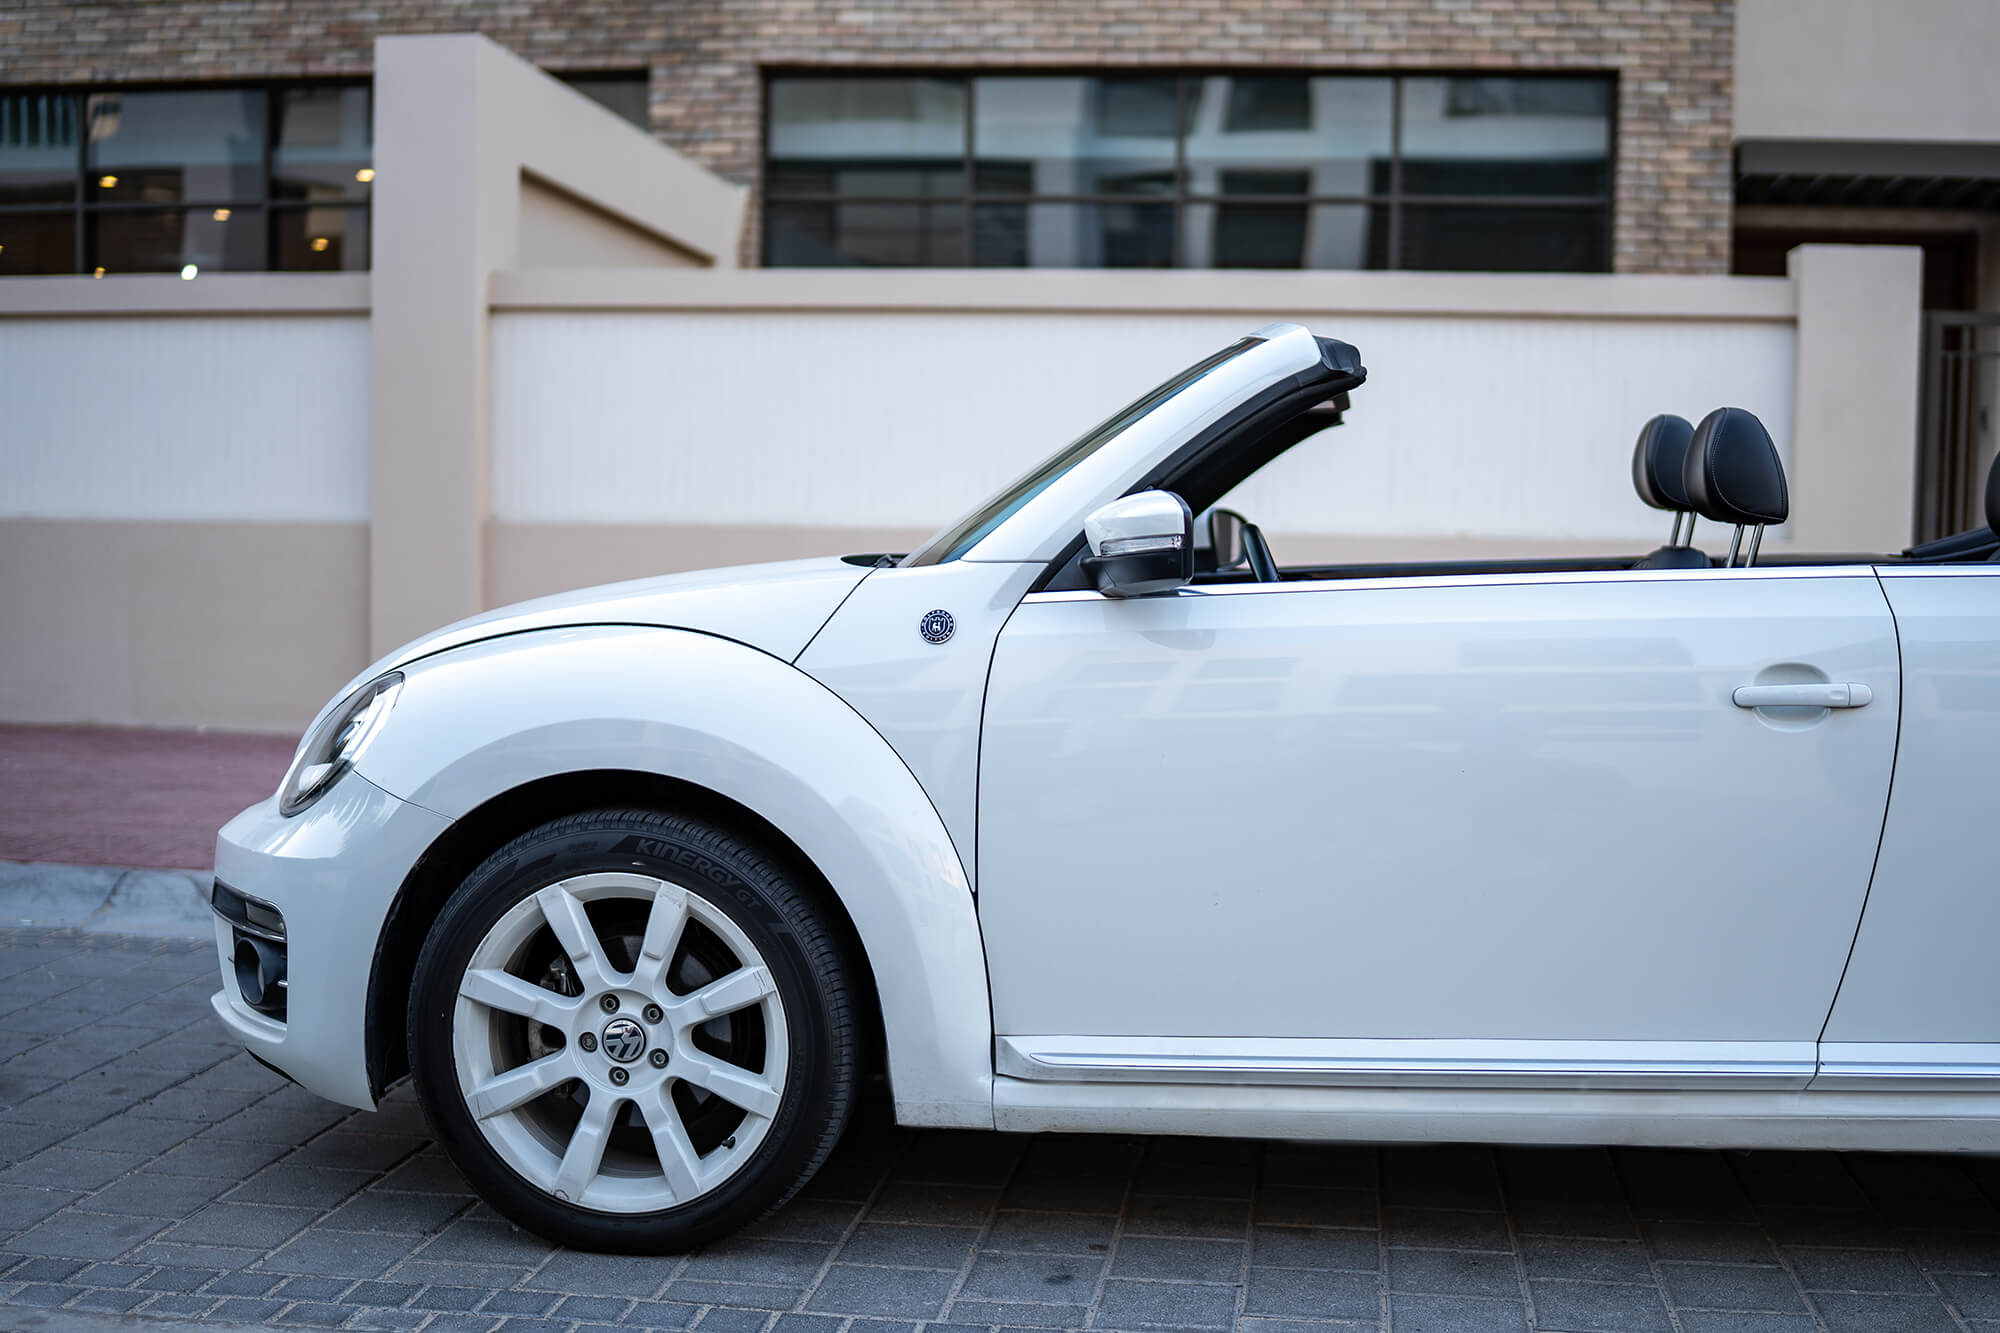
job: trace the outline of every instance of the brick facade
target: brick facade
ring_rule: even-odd
[[[652,126],[663,140],[730,179],[754,183],[760,144],[761,67],[1162,67],[1618,71],[1615,267],[1620,272],[1723,273],[1728,269],[1731,202],[1733,0],[1169,0],[907,0],[897,4],[804,0],[512,0],[508,3],[440,0],[128,0],[92,6],[0,1],[0,84],[226,79],[366,73],[374,37],[399,33],[477,30],[538,64],[557,70],[651,68]]]

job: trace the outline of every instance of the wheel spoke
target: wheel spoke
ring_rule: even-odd
[[[707,1091],[752,1114],[768,1118],[775,1117],[780,1101],[779,1093],[762,1075],[703,1054],[683,1054],[676,1055],[674,1073],[689,1084]]]
[[[581,903],[560,883],[543,889],[536,896],[544,917],[570,962],[574,972],[586,990],[599,989],[609,984],[600,956],[597,937]]]
[[[498,969],[471,969],[464,975],[459,990],[460,996],[486,1007],[541,1023],[560,1026],[576,1003],[552,991]]]
[[[723,976],[679,999],[672,1007],[677,1022],[683,1025],[695,1025],[750,1006],[775,993],[777,985],[763,967],[745,967]]]
[[[573,1202],[581,1201],[588,1187],[598,1174],[618,1111],[625,1100],[593,1089],[561,1161],[555,1180],[555,1189],[558,1196]]]
[[[649,1130],[673,1200],[679,1202],[690,1200],[700,1193],[700,1162],[666,1086],[661,1084],[636,1104]]]
[[[466,1097],[468,1109],[475,1119],[485,1119],[510,1111],[547,1092],[578,1074],[569,1052],[564,1049],[499,1074],[469,1091]]]
[[[658,986],[662,984],[679,944],[688,917],[685,891],[671,884],[661,881],[651,907],[634,973],[634,983],[643,986]]]

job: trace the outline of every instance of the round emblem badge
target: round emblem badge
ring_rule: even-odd
[[[613,1060],[622,1063],[628,1063],[637,1059],[646,1049],[646,1039],[644,1031],[637,1023],[628,1018],[620,1017],[613,1020],[604,1028],[600,1039],[604,1053]]]
[[[949,612],[942,609],[934,609],[926,614],[920,622],[920,632],[925,641],[934,645],[940,645],[948,641],[955,633],[955,620]]]

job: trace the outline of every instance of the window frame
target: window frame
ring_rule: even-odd
[[[275,269],[272,262],[279,249],[276,228],[279,216],[315,208],[340,208],[352,219],[357,214],[364,230],[372,229],[372,188],[364,197],[342,200],[277,199],[272,192],[282,94],[300,89],[368,88],[373,118],[373,77],[364,74],[285,78],[148,81],[97,83],[0,85],[0,97],[66,96],[76,99],[78,125],[74,195],[67,203],[0,204],[0,217],[33,214],[70,216],[72,225],[72,264],[67,276],[92,274],[90,253],[93,218],[119,214],[161,215],[222,209],[255,211],[258,223],[257,266],[235,272],[368,271],[364,269],[341,270]],[[191,197],[164,203],[141,201],[93,202],[91,196],[89,101],[92,96],[167,92],[254,92],[261,97],[263,122],[257,193],[254,197]]]
[[[759,266],[792,267],[773,263],[771,209],[781,205],[951,207],[961,208],[958,267],[973,267],[974,214],[980,206],[1050,204],[1130,206],[1170,205],[1173,218],[1170,269],[1187,268],[1184,223],[1189,205],[1273,207],[1357,206],[1382,210],[1387,222],[1383,271],[1448,271],[1402,269],[1404,209],[1410,207],[1510,207],[1602,210],[1604,268],[1602,272],[1615,271],[1621,72],[1616,69],[1540,69],[1348,67],[1110,66],[973,66],[957,67],[873,65],[846,67],[771,65],[760,67],[758,188]],[[1271,77],[1387,79],[1391,86],[1391,133],[1387,193],[1227,195],[1191,192],[1187,156],[1190,85],[1210,77]],[[1607,86],[1606,166],[1603,192],[1589,195],[1411,195],[1404,190],[1404,81],[1415,79],[1595,80]],[[1006,194],[976,189],[977,84],[981,78],[1175,78],[1173,190],[1157,194]],[[854,80],[874,78],[955,80],[964,88],[965,120],[959,169],[962,186],[956,194],[842,194],[835,192],[772,192],[772,88],[784,80]]]

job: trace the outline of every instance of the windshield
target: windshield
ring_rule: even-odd
[[[1264,341],[1256,337],[1247,337],[1199,362],[1156,387],[1074,441],[963,518],[949,526],[902,562],[905,567],[935,564],[958,559],[1059,478],[1153,410],[1219,366]]]

